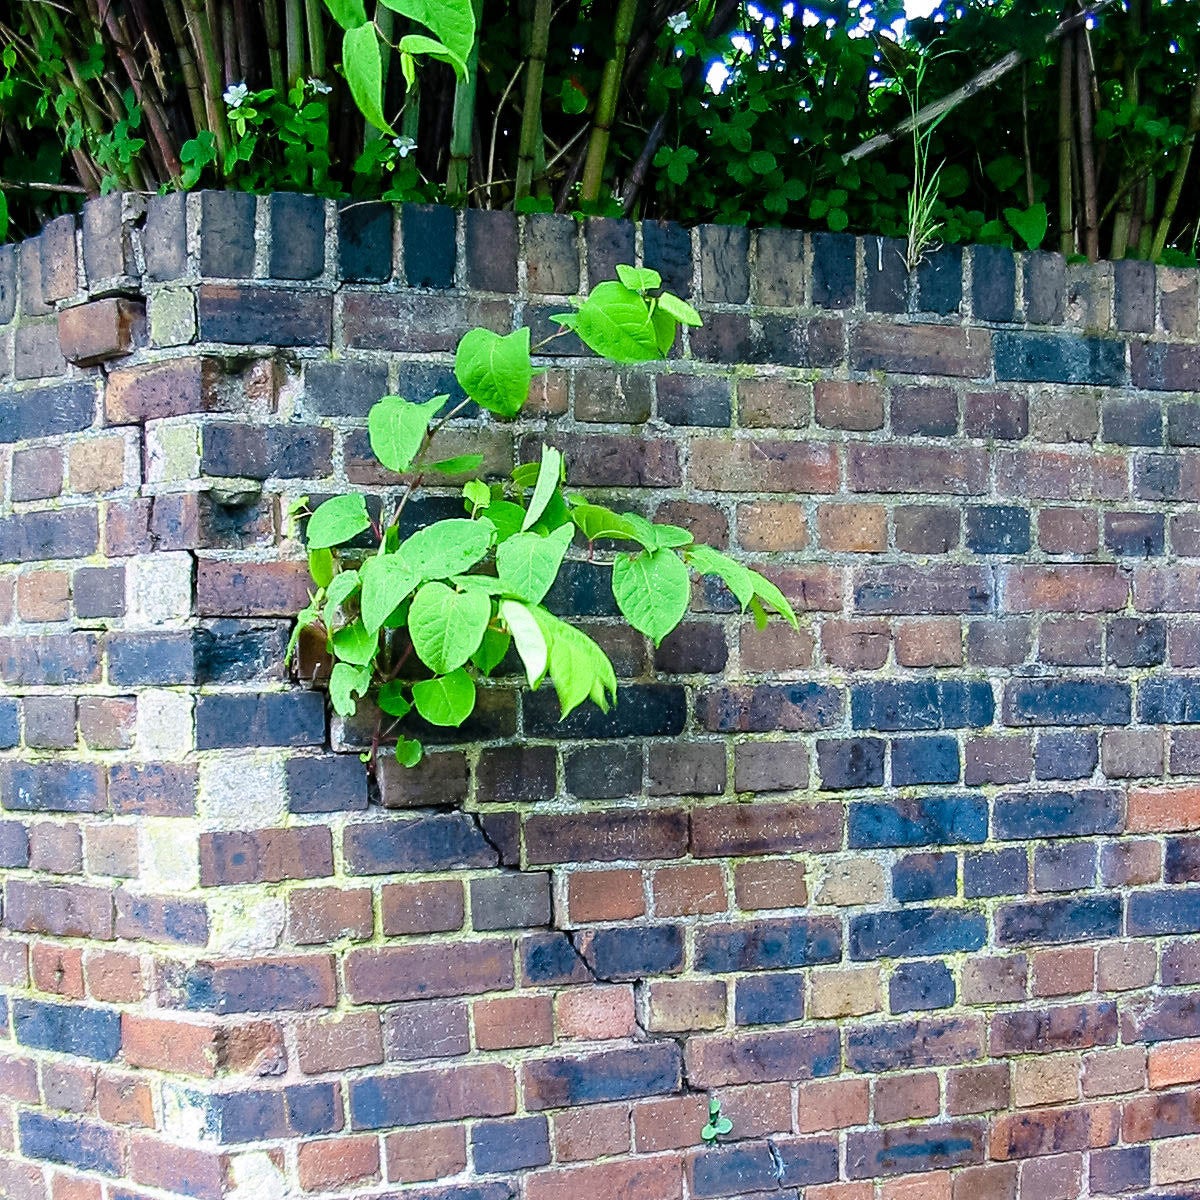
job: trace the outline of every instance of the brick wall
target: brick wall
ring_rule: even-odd
[[[4,898],[0,956],[0,1194],[13,1200],[364,1196],[417,1200],[664,1200],[730,1196],[852,1200],[1057,1200],[1084,1196],[1195,1197],[1200,1172],[1200,402],[1197,275],[1134,263],[1082,267],[986,247],[938,252],[909,280],[893,245],[878,239],[469,213],[211,193],[149,200],[111,195],[0,255],[0,806]],[[370,782],[358,757],[371,721],[331,722],[320,695],[283,677],[282,652],[306,582],[283,515],[293,497],[381,484],[367,453],[364,415],[379,394],[453,391],[449,354],[468,325],[547,327],[564,298],[634,259],[655,267],[707,317],[669,363],[616,372],[566,347],[537,381],[532,416],[515,427],[475,418],[454,423],[454,446],[481,448],[497,474],[544,438],[566,449],[573,483],[696,530],[771,574],[803,615],[799,633],[739,621],[714,589],[656,654],[616,622],[603,567],[574,561],[553,597],[606,643],[624,680],[619,708],[558,723],[548,699],[501,678],[460,742],[444,737],[416,772],[387,766]],[[723,1147],[699,1145],[710,1092],[735,1125]],[[449,492],[410,505],[416,521],[456,509]]]

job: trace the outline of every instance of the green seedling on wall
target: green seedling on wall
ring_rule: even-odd
[[[732,1132],[733,1124],[730,1119],[721,1115],[721,1104],[719,1098],[713,1097],[709,1101],[708,1120],[701,1132],[701,1137],[704,1143],[708,1145],[715,1144],[720,1138]]]
[[[462,487],[464,516],[435,522],[403,539],[400,520],[414,491],[427,479],[479,471],[482,455],[436,458],[437,432],[470,401],[501,419],[514,419],[525,405],[535,368],[528,328],[503,336],[477,327],[464,335],[457,348],[454,373],[468,399],[446,412],[447,395],[419,402],[388,395],[372,407],[368,421],[371,449],[382,465],[397,474],[401,487],[378,521],[372,518],[362,494],[336,496],[309,512],[304,501],[294,511],[308,518],[306,533],[314,592],[298,618],[288,657],[306,627],[323,628],[333,664],[328,691],[337,714],[350,717],[365,696],[398,725],[413,710],[433,726],[460,726],[475,709],[479,681],[491,675],[514,646],[531,688],[553,685],[563,718],[588,699],[606,712],[617,699],[616,672],[602,648],[581,629],[551,613],[543,604],[575,538],[615,548],[598,559],[611,564],[613,597],[628,623],[658,644],[681,622],[688,608],[692,575],[715,576],[762,625],[770,608],[795,626],[795,615],[779,589],[764,576],[699,542],[686,529],[611,510],[565,487],[565,463],[559,450],[543,445],[540,460],[519,465],[504,484],[472,478]],[[661,277],[653,270],[620,266],[617,280],[599,284],[571,313],[556,317],[560,336],[571,330],[594,352],[618,364],[666,357],[682,324],[697,326],[701,319],[689,303],[661,289]],[[412,767],[423,752],[417,741],[400,736],[396,758]],[[368,533],[375,548],[366,553],[351,546]]]

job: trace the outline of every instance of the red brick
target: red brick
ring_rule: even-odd
[[[851,366],[857,370],[977,378],[989,375],[991,368],[991,336],[989,330],[940,325],[864,323],[852,328],[850,344]]]
[[[555,1016],[559,1039],[605,1040],[632,1037],[637,1030],[632,984],[607,984],[569,988],[559,993],[555,1002]]]
[[[641,871],[628,869],[571,871],[568,886],[568,903],[571,920],[575,922],[627,920],[645,915],[645,903]]]
[[[1185,1084],[1200,1082],[1200,1039],[1175,1042],[1160,1043],[1149,1047],[1148,1068],[1148,1082],[1152,1089],[1158,1090]]]
[[[887,1124],[922,1117],[936,1116],[940,1109],[940,1091],[938,1077],[931,1073],[884,1076],[875,1081],[873,1117],[876,1123]]]
[[[373,930],[373,903],[371,890],[364,888],[310,888],[292,891],[288,898],[289,930],[296,945],[324,944],[346,938],[357,940],[370,938]]]
[[[524,824],[525,845],[529,863],[536,865],[556,863],[603,862],[683,857],[687,850],[688,824],[685,812],[671,809],[635,810],[593,810],[585,814],[536,815],[526,818]]]
[[[297,828],[201,833],[199,839],[200,863],[200,885],[204,887],[256,883],[272,883],[333,875],[332,836],[328,828],[310,826]]]
[[[553,1016],[552,997],[543,995],[517,995],[477,1001],[473,1005],[476,1046],[483,1050],[496,1050],[520,1048],[550,1044],[553,1040]]]
[[[369,1011],[348,1013],[335,1017],[305,1021],[297,1029],[297,1044],[300,1070],[307,1074],[332,1072],[384,1062],[382,1031],[379,1014]]]
[[[388,1181],[405,1183],[437,1180],[456,1175],[466,1167],[466,1126],[460,1125],[441,1126],[420,1130],[405,1130],[389,1134],[385,1140],[385,1155]]]
[[[715,865],[695,865],[662,868],[655,871],[652,878],[652,890],[655,916],[681,916],[724,912],[728,905],[721,868]]]
[[[135,424],[162,418],[209,411],[223,407],[217,388],[219,375],[212,360],[176,359],[168,362],[113,371],[108,374],[105,392],[105,411],[109,425]]]
[[[291,617],[307,604],[310,581],[306,563],[293,561],[273,562],[239,562],[204,558],[198,563],[196,573],[196,613],[201,616]]]
[[[1128,799],[1126,830],[1131,833],[1187,831],[1200,829],[1200,786],[1182,787],[1148,787],[1131,789]]]
[[[549,1169],[526,1175],[526,1200],[578,1200],[582,1197],[607,1197],[613,1200],[679,1200],[682,1196],[682,1174],[678,1157],[674,1154],[620,1160],[594,1165]]]
[[[946,1110],[948,1115],[955,1116],[1001,1111],[1009,1107],[1011,1093],[1010,1080],[1010,1070],[1007,1064],[995,1063],[953,1069],[947,1073],[946,1090]]]
[[[857,431],[877,430],[883,427],[883,388],[877,383],[873,382],[821,379],[813,385],[816,424],[827,428]]]
[[[119,951],[89,950],[84,955],[84,969],[88,992],[94,1000],[112,1003],[134,1003],[143,998],[145,991],[142,979],[140,957],[136,954]]]
[[[739,862],[735,867],[734,880],[735,899],[739,908],[753,910],[799,907],[807,904],[807,889],[805,879],[805,865],[802,861],[790,859]]]
[[[218,1153],[176,1145],[151,1134],[135,1134],[130,1142],[129,1175],[135,1182],[170,1192],[181,1192],[201,1200],[218,1200],[225,1192],[225,1171],[222,1156]]]
[[[784,622],[775,621],[760,629],[751,623],[744,623],[739,632],[739,641],[742,670],[753,673],[797,672],[812,666],[815,643],[814,633],[807,628],[793,629]]]
[[[83,951],[77,947],[65,947],[49,943],[37,942],[31,948],[31,969],[34,986],[41,991],[73,999],[81,999],[84,994]]]
[[[110,297],[59,310],[58,316],[58,339],[64,357],[79,366],[89,366],[129,354],[144,336],[145,322],[145,303],[125,297]]]
[[[698,438],[691,441],[690,464],[690,481],[693,487],[706,491],[730,492],[833,493],[839,489],[839,460],[837,448],[829,443],[810,443],[765,439],[738,439]]]
[[[878,1200],[951,1200],[951,1173],[947,1171],[935,1171],[882,1182]]]
[[[1015,566],[1002,569],[1004,604],[1009,612],[1047,612],[1066,613],[1115,612],[1124,608],[1128,598],[1129,584],[1116,566],[1063,564],[1054,566]]]
[[[699,1132],[707,1122],[708,1104],[707,1098],[698,1094],[646,1099],[633,1104],[633,1147],[640,1153],[687,1148],[695,1145],[699,1138]]]
[[[624,1153],[630,1149],[631,1126],[629,1105],[620,1104],[587,1106],[581,1109],[565,1110],[553,1116],[553,1138],[556,1162],[561,1163],[583,1162]]]
[[[816,1080],[801,1084],[797,1092],[797,1132],[812,1133],[866,1125],[869,1119],[870,1099],[869,1081],[865,1079]]]
[[[938,446],[923,446],[871,444],[856,444],[849,447],[848,476],[850,489],[857,492],[971,495],[983,494],[987,489],[987,455],[980,449],[954,449]]]
[[[298,1176],[301,1187],[308,1192],[328,1191],[379,1180],[381,1167],[379,1141],[377,1137],[370,1135],[303,1141],[298,1148]]]
[[[456,930],[462,927],[465,914],[465,904],[462,884],[454,880],[384,885],[382,891],[383,932],[388,936]]]
[[[218,1041],[218,1070],[222,1073],[262,1076],[280,1075],[286,1072],[288,1063],[282,1027],[274,1021],[254,1021],[223,1028]]]
[[[102,1072],[97,1079],[97,1109],[101,1119],[113,1124],[153,1129],[156,1123],[154,1108],[154,1090],[147,1080],[128,1074],[112,1075]]]
[[[37,1105],[41,1099],[38,1082],[37,1064],[33,1059],[15,1055],[0,1053],[0,1096],[8,1100]]]
[[[1093,509],[1057,508],[1042,509],[1037,520],[1038,540],[1042,550],[1051,554],[1088,554],[1096,552],[1099,545],[1099,531],[1097,515]]]
[[[736,510],[738,541],[743,549],[750,552],[771,552],[803,550],[809,543],[804,505],[793,501],[757,501],[739,504]]]
[[[990,1144],[990,1156],[996,1160],[1021,1159],[1058,1152],[1099,1148],[1115,1144],[1120,1131],[1120,1108],[1112,1103],[1087,1106],[1056,1109],[1041,1109],[1027,1113],[1002,1115],[994,1121]]]
[[[779,1083],[724,1089],[721,1094],[721,1115],[730,1119],[739,1138],[755,1138],[777,1133],[790,1133],[792,1129],[792,1098],[790,1084]]]
[[[830,851],[841,847],[844,812],[840,804],[759,804],[718,805],[696,811],[693,815],[693,853],[698,857],[766,854],[793,851]]]
[[[968,1167],[955,1173],[953,1180],[953,1200],[1018,1200],[1018,1177],[1017,1164],[1004,1163]]]
[[[182,1020],[163,1019],[126,1013],[122,1017],[122,1046],[125,1062],[131,1066],[212,1078],[216,1074],[218,1030],[215,1026]]]
[[[1033,995],[1038,996],[1062,996],[1090,992],[1094,987],[1095,953],[1091,948],[1066,947],[1034,952],[1033,959]]]
[[[887,659],[890,643],[890,628],[885,621],[831,619],[821,622],[820,631],[822,655],[829,665],[848,669],[874,670],[883,666]]]
[[[380,1003],[421,998],[469,995],[512,988],[514,980],[512,942],[506,939],[486,939],[481,941],[415,945],[352,950],[345,957],[346,994],[352,1003]]]
[[[856,553],[881,553],[887,551],[887,510],[880,504],[823,504],[818,507],[817,524],[818,539],[822,549],[833,552]]]

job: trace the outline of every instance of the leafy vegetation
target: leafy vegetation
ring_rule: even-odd
[[[505,420],[516,416],[525,404],[534,370],[528,328],[505,336],[475,328],[460,339],[454,372],[468,399],[451,408],[446,395],[419,402],[388,395],[371,408],[368,430],[373,453],[400,483],[380,518],[373,518],[362,494],[334,496],[310,510],[306,497],[293,511],[305,521],[313,592],[299,618],[288,657],[307,630],[320,631],[333,662],[328,688],[335,711],[349,717],[364,697],[373,698],[382,715],[399,725],[412,712],[433,726],[460,726],[475,709],[479,685],[514,651],[531,688],[553,685],[563,717],[588,700],[606,712],[617,698],[616,675],[606,653],[585,632],[555,615],[543,604],[577,535],[587,543],[592,559],[610,564],[615,602],[630,625],[658,644],[681,622],[688,608],[693,575],[715,576],[760,623],[771,609],[795,625],[795,616],[780,590],[763,576],[694,539],[686,529],[611,510],[567,489],[562,453],[543,445],[540,460],[519,465],[503,484],[470,477],[461,487],[464,516],[441,519],[403,538],[400,520],[411,497],[427,477],[457,477],[480,469],[482,455],[436,459],[437,433],[470,402]],[[598,354],[621,364],[666,356],[682,324],[699,325],[700,317],[686,302],[664,290],[655,271],[621,266],[618,280],[598,285],[574,312],[557,316],[561,334],[571,330]],[[415,766],[422,754],[418,740],[401,734],[395,752],[402,763]],[[375,748],[390,733],[379,726]],[[365,535],[372,549],[357,549]]]
[[[1194,256],[1200,210],[1191,151],[1200,122],[1200,23],[1186,0],[1054,0],[932,0],[930,16],[905,21],[903,0],[837,0],[800,5],[732,0],[572,0],[555,8],[549,0],[160,0],[10,0],[0,3],[0,192],[11,204],[14,234],[22,235],[81,195],[113,189],[221,186],[504,206],[876,232],[900,237],[932,228],[936,239],[1054,247],[1066,253],[1187,260]],[[923,110],[916,139],[902,126],[918,81]]]

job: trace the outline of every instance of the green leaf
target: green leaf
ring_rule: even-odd
[[[754,573],[738,562],[704,544],[698,544],[687,550],[687,558],[691,566],[700,574],[716,576],[724,582],[738,602],[743,612],[749,604],[755,592]]]
[[[399,546],[397,554],[422,580],[445,579],[465,572],[486,555],[494,535],[494,527],[489,521],[481,519],[454,518],[437,522],[415,533]]]
[[[1025,243],[1028,249],[1035,250],[1039,248],[1044,240],[1048,229],[1048,216],[1045,204],[1038,202],[1024,210],[1009,207],[1004,209],[1004,215],[1009,224]]]
[[[1024,167],[1019,159],[1011,155],[1004,155],[986,164],[985,172],[997,188],[1002,192],[1013,188],[1023,175]]]
[[[491,615],[491,600],[479,591],[458,592],[440,582],[430,582],[422,586],[415,596],[409,611],[408,626],[415,651],[424,664],[439,675],[452,671],[466,663],[481,643]]]
[[[356,697],[362,697],[369,687],[372,674],[371,669],[367,667],[356,666],[346,662],[338,662],[333,667],[329,682],[329,693],[335,712],[342,717],[352,716],[356,709]]]
[[[607,711],[616,696],[616,679],[611,662],[600,647],[587,635],[555,617],[544,609],[538,608],[531,610],[549,646],[549,670],[560,704],[560,713],[563,718],[586,699],[591,698],[603,711]]]
[[[616,273],[621,284],[632,291],[639,292],[661,288],[662,278],[659,272],[650,268],[639,268],[625,264],[617,264]]]
[[[304,629],[316,623],[319,618],[322,593],[318,592],[316,596],[297,614],[296,624],[291,634],[285,654],[285,667],[290,665],[301,635]]]
[[[361,614],[364,625],[369,631],[377,632],[393,612],[421,581],[410,563],[394,553],[370,556],[363,564],[359,571],[362,587]]]
[[[310,551],[338,545],[353,539],[370,527],[371,523],[363,495],[355,493],[331,498],[320,505],[309,519],[306,531],[306,539]]]
[[[521,602],[506,599],[500,603],[500,616],[507,626],[525,667],[530,686],[536,690],[544,677],[548,664],[548,645],[540,622],[534,611]]]
[[[574,533],[573,525],[564,525],[546,537],[533,533],[519,533],[508,539],[498,547],[496,555],[497,574],[501,583],[509,590],[532,604],[540,603],[554,582]]]
[[[327,547],[310,551],[308,558],[308,563],[310,575],[316,585],[321,588],[327,587],[333,579],[334,573],[334,566],[332,553]]]
[[[338,609],[360,588],[360,576],[357,570],[339,572],[335,577],[326,590],[323,620],[327,628],[333,629]]]
[[[679,325],[676,319],[662,307],[656,304],[651,312],[651,322],[654,332],[657,347],[660,357],[668,356],[677,337]]]
[[[372,663],[378,648],[377,633],[367,630],[362,621],[356,621],[334,632],[332,639],[334,653],[339,660],[358,666],[365,667]]]
[[[532,496],[522,523],[522,530],[527,530],[534,525],[545,510],[562,477],[562,454],[556,449],[543,444],[541,461]]]
[[[419,764],[423,756],[423,746],[418,740],[402,737],[398,739],[396,750],[396,758],[405,768],[412,768]]]
[[[9,214],[7,197],[3,190],[0,190],[0,243],[7,239],[9,223]]]
[[[574,316],[574,330],[584,343],[598,354],[618,362],[640,362],[661,357],[648,304],[638,293],[615,281],[607,281],[594,288]]]
[[[489,507],[492,502],[491,490],[486,484],[477,479],[472,479],[462,486],[463,495],[467,506],[472,515],[481,510]]]
[[[344,30],[350,30],[366,24],[368,19],[365,10],[363,0],[325,0],[326,7],[337,23]]]
[[[457,475],[477,470],[482,466],[484,459],[483,454],[465,454],[427,464],[428,469],[450,476]]]
[[[492,502],[486,510],[487,519],[492,523],[496,530],[496,539],[499,544],[521,530],[525,515],[525,509],[514,502],[501,500]]]
[[[702,326],[702,318],[696,309],[684,300],[670,293],[663,292],[658,298],[658,304],[661,309],[680,323],[692,327]]]
[[[461,667],[447,675],[415,683],[412,688],[414,703],[419,714],[431,724],[441,726],[458,726],[469,716],[475,706],[476,696],[476,686],[469,674]]]
[[[471,0],[382,0],[384,6],[422,24],[441,42],[460,59],[465,61],[471,50],[476,34],[476,24]]]
[[[662,549],[651,552],[619,556],[614,563],[612,582],[613,594],[622,613],[633,627],[652,639],[656,646],[679,624],[687,610],[690,594],[690,586],[687,568],[673,550]]]
[[[504,336],[478,327],[467,332],[459,343],[455,358],[455,376],[467,395],[482,407],[504,418],[514,417],[526,402],[533,373],[530,351],[530,330],[526,327]]]
[[[569,115],[578,115],[586,110],[588,101],[586,93],[581,86],[572,79],[564,78],[561,86],[560,101],[563,112]]]
[[[393,132],[382,110],[382,61],[379,35],[373,23],[366,23],[344,32],[342,53],[345,76],[356,105],[368,122],[387,133]]]
[[[638,542],[648,549],[654,549],[658,541],[653,538],[649,539],[625,517],[603,506],[585,503],[575,506],[571,512],[571,518],[588,542],[603,539],[620,539]]]
[[[482,674],[489,675],[503,660],[507,654],[512,642],[510,634],[489,626],[479,646],[472,655],[471,661]]]
[[[374,454],[385,467],[398,473],[407,472],[420,449],[429,426],[449,397],[442,394],[422,404],[410,402],[398,396],[385,396],[372,406],[367,420],[371,447]]]
[[[786,598],[777,586],[758,572],[751,570],[750,574],[753,581],[756,598],[768,604],[787,621],[794,628],[798,628],[798,622],[794,612]]]
[[[404,693],[405,685],[397,681],[392,680],[385,683],[379,688],[377,699],[378,707],[386,714],[399,718],[406,716],[412,710],[412,705]]]
[[[720,1117],[717,1121],[715,1127],[715,1131],[718,1136],[722,1136],[731,1132],[733,1128],[733,1123],[728,1117]]]
[[[421,55],[451,65],[458,79],[463,81],[467,74],[466,62],[441,42],[423,35],[412,34],[401,37],[398,47],[404,55]]]
[[[693,535],[687,530],[674,525],[654,523],[652,527],[654,531],[657,548],[677,548],[691,545],[694,540]]]

